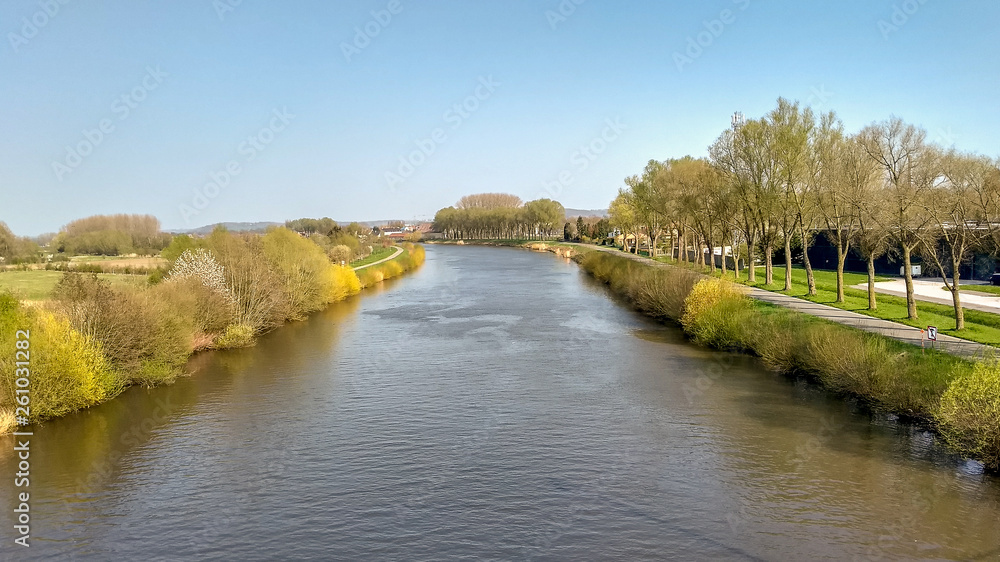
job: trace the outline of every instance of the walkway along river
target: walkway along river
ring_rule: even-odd
[[[132,388],[112,402],[36,427],[31,445],[31,549],[13,545],[14,439],[4,437],[0,465],[8,484],[0,488],[8,519],[0,557],[104,559],[406,559],[447,558],[631,560],[649,558],[764,560],[925,559],[996,559],[1000,554],[1000,481],[946,452],[929,433],[866,412],[809,384],[768,373],[752,358],[702,349],[686,342],[678,329],[657,325],[621,306],[574,264],[551,255],[499,248],[431,246],[424,266],[414,273],[269,334],[252,348],[196,355],[192,375],[161,389]]]

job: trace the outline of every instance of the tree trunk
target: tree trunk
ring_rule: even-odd
[[[733,271],[735,280],[738,281],[741,273],[740,260],[740,254],[737,236],[735,232],[732,235],[731,244],[732,252],[733,250],[734,267]]]
[[[955,314],[956,331],[964,329],[964,310],[961,305],[961,300],[959,288],[960,286],[960,260],[953,260],[953,272],[951,289]]]
[[[748,244],[748,255],[747,259],[748,273],[748,282],[752,284],[752,283],[756,283],[755,258],[755,251],[754,244]]]
[[[964,329],[964,310],[961,304],[960,292],[958,288],[957,279],[957,274],[956,277],[956,282],[952,287],[952,291],[953,303],[955,311],[955,319],[956,331]]]
[[[725,249],[725,242],[724,238],[721,242],[721,273],[723,277],[727,274],[727,267]],[[713,250],[713,264],[715,263],[714,256],[714,247]]]
[[[907,306],[907,319],[913,320],[918,319],[918,315],[915,300],[913,289],[913,282],[911,266],[911,247],[905,244],[901,244],[904,258],[904,278],[906,290]]]
[[[815,279],[808,253],[809,245],[807,234],[804,227],[800,227],[800,231],[803,247],[803,262],[807,277],[808,293],[809,296],[816,296],[816,286]]]
[[[836,280],[837,292],[836,303],[842,303],[845,301],[844,294],[844,270],[847,254],[838,241],[837,250],[837,257]]]
[[[765,285],[773,285],[773,246],[769,241],[765,248]]]
[[[874,254],[870,254],[867,258],[868,286],[868,310],[877,310],[877,305],[875,289],[874,285],[875,281]]]
[[[790,237],[786,234],[784,243],[785,259],[784,286],[783,291],[790,291],[792,287],[791,288],[792,259],[791,252]]]
[[[712,233],[710,228],[708,240],[708,255],[710,262],[710,273],[714,276],[716,272],[716,264],[714,250],[713,238]],[[725,273],[723,270],[723,274]]]

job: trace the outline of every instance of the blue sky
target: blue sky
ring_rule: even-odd
[[[103,213],[152,213],[168,228],[188,228],[221,221],[282,220],[305,216],[329,216],[338,220],[421,219],[471,192],[504,191],[529,199],[549,196],[573,208],[604,208],[627,176],[638,172],[649,159],[703,154],[737,110],[759,117],[782,95],[821,110],[836,110],[850,131],[894,114],[927,129],[931,140],[998,157],[1000,69],[1000,1],[806,1],[716,0],[699,2],[566,0],[438,1],[176,0],[169,2],[58,0],[7,0],[0,5],[0,77],[0,219],[23,236],[53,231],[74,218]]]

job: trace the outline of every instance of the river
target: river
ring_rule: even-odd
[[[428,246],[426,264],[415,272],[263,337],[254,348],[200,354],[191,361],[192,374],[165,388],[133,388],[107,404],[36,427],[30,440],[31,548],[14,545],[14,440],[2,438],[3,505],[7,507],[2,558],[123,560],[416,559],[594,560],[681,559],[786,560],[902,559],[997,559],[1000,555],[1000,480],[945,451],[930,434],[836,397],[806,382],[769,373],[753,358],[701,349],[685,341],[678,329],[656,324],[624,307],[574,264],[552,255],[500,248]]]

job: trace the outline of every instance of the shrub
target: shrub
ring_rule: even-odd
[[[245,324],[232,324],[226,328],[224,332],[215,341],[216,347],[220,349],[244,347],[251,346],[254,342],[255,330],[252,326]]]
[[[132,383],[151,384],[169,381],[182,367],[192,349],[192,325],[157,297],[157,293],[126,288],[116,288],[92,275],[66,273],[53,292],[53,303],[56,309],[69,319],[70,324],[86,336],[99,342],[110,364],[116,369],[126,374]]]
[[[287,297],[285,284],[272,270],[264,253],[261,237],[251,234],[233,234],[221,229],[216,229],[206,240],[206,246],[211,249],[218,262],[223,268],[226,280],[226,285],[235,298],[234,315],[234,322],[252,327],[255,333],[262,333],[280,325],[290,316],[292,306]]]
[[[328,275],[332,277],[330,284],[331,288],[331,292],[329,296],[329,302],[338,302],[348,297],[359,293],[361,289],[361,283],[358,277],[352,268],[338,265],[332,265],[327,269]]]
[[[337,279],[331,272],[332,265],[322,249],[314,243],[285,228],[275,228],[262,238],[263,253],[272,269],[284,287],[285,299],[289,304],[287,319],[303,319],[306,314],[319,310],[332,302],[333,298],[340,290],[333,286]]]
[[[193,277],[186,279],[174,279],[151,288],[157,299],[167,304],[180,317],[189,319],[194,330],[203,334],[219,334],[232,322],[234,305],[224,294],[212,289]]]
[[[976,362],[971,370],[955,378],[944,393],[936,417],[940,425],[941,432],[947,441],[958,449],[979,459],[987,466],[995,470],[1000,469],[1000,360],[992,359]]]
[[[328,257],[334,264],[341,265],[341,264],[345,265],[350,262],[353,256],[353,252],[350,247],[339,243],[328,250]]]
[[[125,386],[125,379],[113,370],[103,355],[100,345],[72,328],[68,321],[46,311],[22,308],[10,294],[0,294],[0,346],[6,349],[14,349],[15,330],[29,329],[31,342],[30,371],[31,408],[29,419],[34,422],[58,416],[99,403],[118,394]],[[13,354],[0,355],[0,417],[9,422],[15,407],[15,367]]]
[[[754,343],[748,339],[748,328],[760,315],[754,310],[752,301],[746,296],[745,290],[729,281],[714,278],[702,280],[696,283],[684,301],[681,323],[685,331],[698,343],[723,349],[749,349]]]

